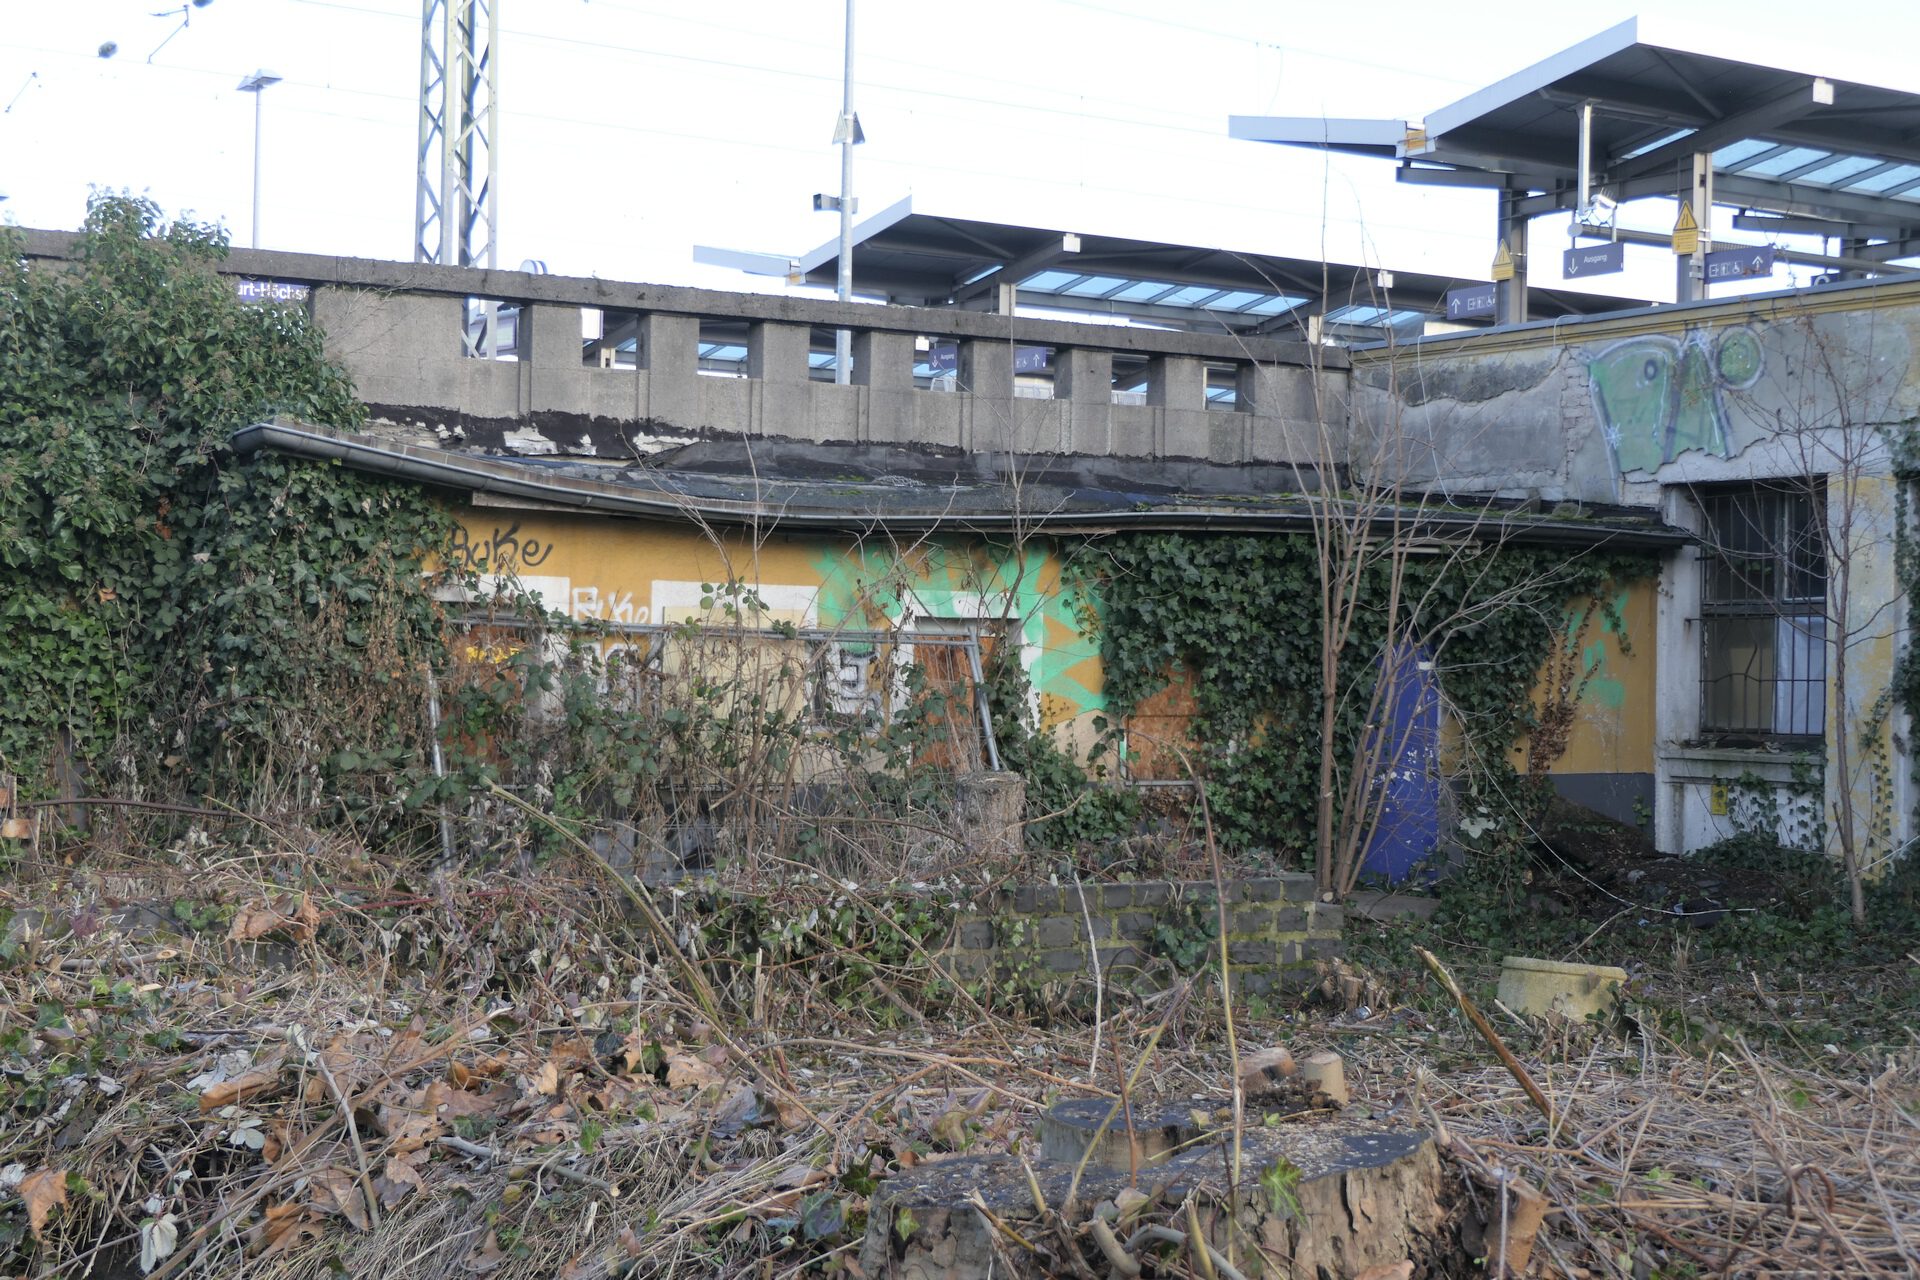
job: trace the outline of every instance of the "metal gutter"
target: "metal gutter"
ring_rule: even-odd
[[[568,475],[543,474],[520,463],[430,449],[276,420],[243,427],[230,438],[236,454],[266,451],[337,463],[362,471],[450,489],[494,495],[615,517],[678,520],[696,518],[705,523],[843,532],[883,527],[906,532],[1002,532],[1098,534],[1126,531],[1304,531],[1318,518],[1312,511],[1218,505],[1048,513],[797,508],[789,503],[738,500],[655,491]],[[1606,546],[1623,549],[1672,548],[1692,542],[1692,534],[1667,525],[1625,526],[1594,520],[1555,519],[1526,513],[1429,511],[1400,517],[1421,538],[1468,538],[1578,547]]]

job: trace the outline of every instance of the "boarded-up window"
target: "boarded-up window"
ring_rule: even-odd
[[[1190,676],[1184,668],[1177,665],[1169,669],[1167,685],[1139,701],[1126,721],[1127,775],[1133,782],[1190,781],[1190,773],[1180,755],[1184,751],[1192,758],[1197,750],[1192,730],[1197,713],[1197,704]]]
[[[995,625],[966,619],[919,618],[914,631],[943,639],[914,644],[914,661],[922,673],[926,693],[937,705],[931,734],[916,754],[916,762],[961,773],[982,771],[989,766],[973,679],[974,653],[966,638],[977,635],[979,661],[983,664],[990,659],[996,644]]]

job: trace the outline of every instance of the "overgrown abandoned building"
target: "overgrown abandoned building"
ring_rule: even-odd
[[[1574,713],[1545,770],[1567,797],[1652,831],[1661,849],[1684,852],[1757,820],[1835,841],[1842,822],[1867,862],[1905,848],[1915,808],[1899,669],[1907,633],[1904,447],[1920,411],[1920,278],[1888,266],[1920,232],[1920,96],[1659,49],[1626,29],[1411,127],[1332,121],[1318,141],[1397,157],[1417,179],[1495,185],[1522,283],[1500,285],[1502,325],[1439,331],[1452,281],[944,219],[897,206],[862,228],[855,282],[882,306],[239,250],[225,269],[311,311],[376,422],[351,438],[282,420],[244,430],[235,444],[325,459],[432,487],[459,516],[466,567],[534,590],[549,608],[610,626],[608,641],[668,663],[672,628],[725,617],[779,642],[824,646],[832,679],[795,697],[885,712],[904,666],[971,688],[982,651],[1017,646],[1039,726],[1084,753],[1109,712],[1098,582],[1075,565],[1104,539],[1143,531],[1270,535],[1310,532],[1337,493],[1390,491],[1381,531],[1436,549],[1465,542],[1549,548],[1568,560],[1632,550],[1653,558],[1653,573],[1565,603],[1570,665],[1540,674],[1539,700],[1569,699]],[[1593,171],[1623,199],[1684,189],[1710,215],[1715,178],[1751,219],[1828,220],[1849,246],[1822,287],[1660,307],[1524,286],[1527,217],[1570,206],[1583,116]],[[1445,688],[1418,674],[1388,712],[1407,727],[1392,784],[1404,848],[1378,864],[1394,871],[1442,838]],[[1170,653],[1168,688],[1131,706],[1115,780],[1129,786],[1178,785],[1194,703]],[[1120,315],[1126,326],[1011,313],[1019,303]],[[956,768],[994,765],[990,733],[955,748]],[[835,330],[854,333],[850,382],[832,381]],[[802,278],[832,274],[830,253],[782,264]],[[62,257],[62,235],[34,232],[31,253]]]

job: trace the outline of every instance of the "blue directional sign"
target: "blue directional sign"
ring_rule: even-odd
[[[1489,320],[1494,318],[1497,310],[1497,285],[1489,283],[1446,291],[1444,298],[1447,319],[1452,321],[1482,319]]]
[[[1625,263],[1624,244],[1616,241],[1598,245],[1578,245],[1563,252],[1563,276],[1570,279],[1623,271]]]
[[[1033,346],[1017,346],[1014,353],[1014,373],[1044,372],[1049,366],[1053,348]],[[956,373],[958,369],[958,346],[951,344],[937,344],[932,347],[927,362],[932,374],[937,375]]]
[[[1772,245],[1744,247],[1711,252],[1705,256],[1705,278],[1708,282],[1740,278],[1770,276],[1775,266],[1775,250]]]

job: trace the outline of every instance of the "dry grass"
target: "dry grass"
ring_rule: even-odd
[[[978,1115],[967,1140],[1005,1148],[1048,1094],[1076,1088],[1060,1064],[1070,1037],[1026,1032],[1011,1056],[1004,1026],[920,1020],[911,1035],[882,1033],[843,1010],[828,1023],[802,969],[770,973],[760,986],[766,1019],[712,1026],[591,866],[555,859],[535,874],[420,875],[302,832],[307,853],[194,837],[146,858],[99,849],[15,867],[0,889],[11,942],[0,970],[0,1169],[0,1268],[41,1276],[136,1275],[143,1242],[156,1276],[406,1274],[410,1277],[729,1274],[752,1258],[789,1273],[842,1249],[863,1208],[866,1181],[934,1149],[933,1125],[956,1107]],[[27,1192],[47,1202],[39,1231],[29,1223]]]
[[[1551,1206],[1533,1274],[1555,1276],[1661,1277],[1849,1275],[1883,1277],[1920,1275],[1920,1044],[1874,1057],[1839,1054],[1798,1061],[1759,1052],[1736,1038],[1694,1050],[1640,1028],[1624,1036],[1581,1026],[1506,1025],[1501,1029],[1550,1100],[1559,1124],[1553,1131],[1516,1082],[1464,1025],[1416,1032],[1421,1019],[1402,1010],[1331,1028],[1374,1105],[1426,1118],[1461,1169],[1482,1223],[1499,1220],[1502,1178],[1520,1178],[1543,1191]]]
[[[1038,1026],[959,1002],[921,1009],[914,971],[888,972],[897,998],[846,1009],[824,995],[818,966],[711,969],[728,1007],[719,1027],[699,1011],[592,865],[553,859],[536,872],[439,873],[383,862],[347,840],[236,820],[218,841],[197,833],[147,854],[103,826],[91,846],[13,866],[0,885],[10,944],[0,967],[0,1269],[47,1277],[137,1276],[144,1241],[157,1275],[496,1277],[821,1274],[849,1254],[872,1179],[962,1145],[1001,1152],[1025,1139],[1037,1110],[1060,1096],[1109,1096],[1166,1017],[1142,1095],[1218,1094],[1231,1075],[1216,999],[1203,984],[1149,1004],[1108,994],[1098,1040],[1083,1022]],[[1792,1062],[1722,1039],[1711,1051],[1685,1050],[1650,1033],[1505,1028],[1565,1120],[1553,1134],[1471,1034],[1402,1006],[1359,1023],[1305,1011],[1241,1026],[1241,1046],[1336,1047],[1347,1055],[1357,1101],[1380,1115],[1419,1116],[1440,1127],[1484,1222],[1497,1220],[1501,1169],[1537,1184],[1553,1204],[1535,1274],[1647,1277],[1920,1274],[1920,1049]],[[36,1240],[28,1192],[46,1212]]]

